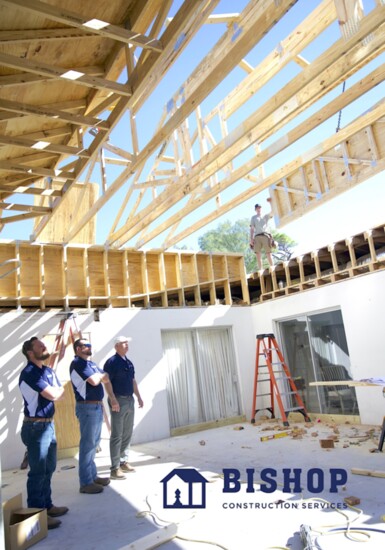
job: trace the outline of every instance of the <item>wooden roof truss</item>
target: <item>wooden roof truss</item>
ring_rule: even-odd
[[[384,86],[385,66],[380,61],[385,48],[385,3],[381,0],[366,14],[361,0],[322,0],[255,66],[247,59],[268,33],[305,0],[251,0],[240,14],[214,14],[220,0],[185,0],[173,18],[168,17],[173,0],[111,0],[107,3],[69,0],[0,0],[0,228],[35,217],[31,241],[95,242],[95,216],[112,219],[105,245],[118,248],[126,244],[139,248],[162,237],[165,250],[269,187],[277,226],[288,222],[385,168],[384,102],[377,103],[325,140],[289,162],[279,160],[298,142],[376,87]],[[136,121],[163,78],[205,23],[227,24],[221,37],[167,102],[152,118],[160,120],[145,145]],[[229,75],[240,68],[247,75],[212,109],[205,103]],[[324,40],[324,49],[310,58],[306,54],[338,21],[342,36],[331,43]],[[283,87],[271,94],[270,85],[295,63],[296,71]],[[374,66],[341,94],[332,92],[370,63]],[[117,124],[125,125],[127,139],[114,143]],[[90,188],[88,198],[87,207],[79,208],[79,201]],[[276,169],[267,169],[272,160]],[[50,237],[48,228],[56,228]]]

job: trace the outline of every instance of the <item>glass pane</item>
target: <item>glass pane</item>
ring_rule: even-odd
[[[312,351],[317,380],[326,382],[352,380],[349,354],[341,311],[337,310],[309,316]],[[356,414],[358,410],[355,388],[343,385],[330,385],[319,388],[322,412],[330,414]]]
[[[300,395],[308,412],[317,413],[321,412],[318,393],[318,387],[309,386],[309,383],[316,380],[313,366],[310,342],[306,317],[300,317],[288,320],[280,323],[281,334],[284,345],[284,357]]]

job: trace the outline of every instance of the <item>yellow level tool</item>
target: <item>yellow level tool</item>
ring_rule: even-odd
[[[263,436],[259,438],[261,439],[259,440],[264,441],[275,439],[276,439],[288,436],[291,434],[291,431],[286,431],[288,432],[279,432],[275,434],[267,436]]]

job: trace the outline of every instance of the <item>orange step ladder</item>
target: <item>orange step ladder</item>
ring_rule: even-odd
[[[69,313],[66,317],[61,320],[59,324],[58,332],[54,334],[55,337],[54,344],[49,363],[50,367],[55,371],[59,362],[63,359],[68,341],[70,336],[72,344],[79,338],[82,338],[82,334],[77,324],[75,314]]]
[[[257,334],[257,339],[256,356],[251,423],[255,423],[255,417],[258,412],[262,410],[268,410],[271,414],[271,418],[275,418],[275,406],[277,403],[284,426],[289,426],[288,415],[291,412],[299,412],[304,416],[306,423],[311,421],[306,411],[305,406],[292,378],[288,367],[285,362],[283,355],[279,347],[274,334]],[[266,407],[256,408],[262,398],[267,396],[270,396],[270,406]],[[264,393],[257,393],[261,384],[268,382],[269,391]]]

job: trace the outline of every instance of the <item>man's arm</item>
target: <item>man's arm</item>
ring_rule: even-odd
[[[111,382],[107,373],[105,373],[106,378],[108,379],[103,379],[102,381],[110,402],[111,408],[113,412],[119,412],[120,410],[120,406],[114,394]]]
[[[58,400],[63,396],[64,392],[64,388],[61,386],[53,386],[47,385],[47,387],[43,390],[40,393],[41,396],[51,401],[56,401]]]
[[[250,226],[250,245],[254,246],[254,224],[253,226],[252,221],[251,219]]]
[[[96,386],[101,383],[104,385],[107,394],[110,400],[112,410],[115,412],[119,412],[120,408],[119,404],[114,394],[109,376],[106,372],[102,373],[95,373],[88,378],[87,378],[86,382],[90,383],[91,385]]]
[[[137,397],[139,408],[142,408],[143,406],[143,401],[140,395],[137,383],[135,379],[133,379],[133,388],[135,396]]]

